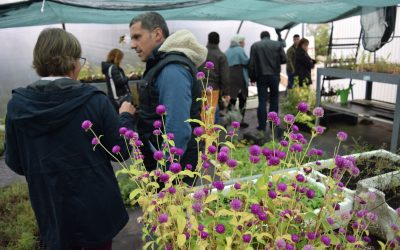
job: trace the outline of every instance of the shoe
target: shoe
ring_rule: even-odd
[[[245,128],[249,127],[249,124],[244,122],[243,122],[241,123],[240,124],[240,128]]]

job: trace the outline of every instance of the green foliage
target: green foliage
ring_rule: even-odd
[[[308,31],[310,35],[314,36],[315,42],[315,55],[326,56],[328,51],[328,47],[330,34],[330,25],[328,24],[319,24],[315,26],[309,25],[308,27]]]
[[[117,179],[123,200],[126,205],[131,205],[131,200],[130,195],[132,191],[136,190],[138,186],[137,187],[136,183],[131,180],[128,174],[124,174],[122,173],[117,175]]]
[[[297,104],[301,102],[305,102],[309,104],[309,110],[314,110],[316,103],[316,92],[309,86],[303,85],[305,86],[299,87],[296,83],[295,79],[295,87],[287,90],[287,96],[284,100],[282,104],[282,109],[283,113],[288,114],[297,114],[298,110],[297,109]],[[311,128],[314,126],[314,116],[309,112],[307,113],[299,113],[296,117],[296,122],[305,124]]]
[[[34,250],[37,245],[38,229],[36,221],[29,199],[27,185],[24,183],[16,183],[1,189],[0,192],[0,249],[11,250]]]
[[[4,146],[5,148],[4,142],[5,144],[5,133],[4,131],[0,129],[0,156],[3,155],[5,149]]]

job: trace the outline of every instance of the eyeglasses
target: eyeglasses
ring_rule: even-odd
[[[79,61],[82,68],[84,66],[86,62],[86,58],[82,57],[78,59],[80,60]]]

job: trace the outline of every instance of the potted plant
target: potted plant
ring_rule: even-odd
[[[302,167],[302,164],[311,156],[320,154],[318,150],[310,146],[313,139],[323,133],[323,127],[316,126],[309,141],[302,136],[294,124],[297,115],[309,111],[309,105],[300,102],[296,116],[288,114],[282,120],[286,127],[285,139],[279,142],[280,147],[264,148],[254,145],[249,148],[250,176],[253,176],[254,165],[264,161],[264,170],[258,178],[242,181],[238,180],[227,188],[227,179],[223,174],[224,170],[237,168],[238,162],[231,157],[235,147],[232,141],[240,126],[239,122],[232,122],[233,130],[229,131],[218,125],[206,124],[198,120],[189,119],[199,125],[193,131],[199,145],[205,141],[209,143],[208,147],[201,151],[198,166],[181,166],[179,162],[180,150],[174,147],[174,141],[156,124],[154,133],[160,136],[159,150],[153,153],[159,168],[149,173],[144,167],[140,152],[140,140],[135,132],[121,127],[120,132],[132,148],[132,165],[126,166],[121,162],[123,169],[119,172],[128,174],[138,187],[129,195],[133,203],[137,202],[142,209],[144,215],[139,219],[143,224],[143,238],[147,240],[143,248],[174,249],[289,249],[299,248],[308,249],[334,247],[347,249],[367,245],[368,241],[362,238],[369,235],[366,228],[352,229],[349,223],[357,222],[361,225],[367,224],[367,218],[357,218],[357,211],[341,210],[340,204],[346,197],[344,186],[333,178],[329,177],[313,182],[313,166]],[[82,127],[96,136],[95,144],[115,157],[119,155],[119,150],[108,151],[101,143],[101,137],[92,130],[90,121],[84,121]],[[282,123],[276,112],[270,112],[267,118],[274,128]],[[315,211],[313,206],[314,200],[319,195],[323,202],[318,203],[319,210]],[[189,186],[182,181],[184,177],[195,178],[193,185]],[[317,107],[312,113],[319,117],[323,116],[323,109]],[[157,110],[162,117],[165,113],[165,107],[159,106]],[[221,131],[226,132],[226,141],[219,141]],[[343,132],[338,138],[340,142],[348,138]],[[272,174],[272,167],[277,168],[280,172]],[[202,81],[205,73],[197,75]],[[298,170],[287,171],[290,167]],[[211,135],[204,131],[212,131]]]

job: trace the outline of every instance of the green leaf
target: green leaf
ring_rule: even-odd
[[[150,246],[154,244],[154,241],[150,241],[146,243],[143,247],[144,250],[148,249]]]
[[[214,194],[209,195],[206,199],[204,203],[206,204],[218,199],[218,195],[216,193],[212,193]]]
[[[226,243],[225,250],[231,250],[232,241],[232,237],[226,237]]]
[[[176,217],[176,219],[178,227],[178,233],[181,234],[182,234],[186,224],[186,220],[184,215],[180,214],[177,214]]]
[[[131,193],[130,191],[129,198],[131,200],[133,200],[137,195],[142,193],[142,189],[138,188],[136,189],[134,189]]]
[[[220,143],[224,145],[225,145],[232,149],[235,149],[236,148],[233,143],[229,141],[225,141],[225,142]]]
[[[230,211],[226,209],[221,209],[223,210],[219,210],[216,215],[216,217],[225,216],[229,216],[234,215],[234,212],[232,211]]]
[[[205,125],[203,121],[196,119],[188,119],[184,122],[196,123],[202,126],[203,127],[205,127]]]
[[[315,218],[318,216],[313,212],[309,212],[305,214],[304,219],[306,220],[310,220]]]
[[[183,234],[179,234],[177,238],[177,243],[179,247],[183,247],[186,241],[186,236]]]
[[[226,128],[218,124],[215,124],[212,126],[220,129],[226,133],[227,133],[227,130],[225,129]]]

